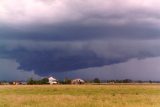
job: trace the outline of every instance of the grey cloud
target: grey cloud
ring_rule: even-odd
[[[155,57],[160,56],[160,51],[159,49],[160,45],[158,40],[152,40],[154,41],[149,40],[145,40],[137,41],[134,40],[130,41],[101,41],[79,42],[65,42],[67,43],[61,42],[55,42],[57,43],[51,42],[52,43],[46,42],[48,43],[41,42],[39,43],[32,41],[17,43],[17,44],[14,42],[10,44],[10,47],[8,44],[2,45],[1,46],[0,58],[1,57],[3,58],[14,59],[20,64],[19,69],[22,69],[28,71],[35,71],[36,74],[43,75],[49,75],[53,73],[54,72],[65,72],[92,67],[98,67],[106,65],[110,65],[125,62],[131,59],[135,58],[142,59],[150,57]]]
[[[160,32],[159,27],[160,26],[158,9],[159,11],[160,9],[158,5],[159,1],[144,0],[140,1],[130,0],[118,0],[114,1],[110,0],[104,1],[106,0],[84,0],[86,1],[78,0],[62,0],[48,1],[39,0],[38,2],[35,0],[30,0],[30,3],[26,0],[22,0],[13,4],[16,0],[11,1],[9,0],[2,0],[0,3],[0,13],[2,13],[0,19],[0,57],[3,58],[14,59],[20,64],[19,69],[30,71],[34,70],[36,74],[43,75],[48,75],[54,72],[61,72],[70,71],[92,67],[98,67],[106,65],[110,65],[125,62],[131,59],[136,58],[141,59],[151,57],[155,57],[160,56],[159,44],[160,36],[159,37]],[[13,5],[9,6],[12,1]]]
[[[159,35],[160,33],[158,28],[153,28],[149,26],[145,25],[137,25],[119,26],[98,26],[100,25],[94,26],[85,26],[75,25],[65,24],[67,25],[55,26],[43,26],[35,28],[23,30],[19,30],[7,28],[5,29],[0,29],[1,33],[0,39],[20,40],[27,40],[42,41],[46,40],[47,41],[74,41],[91,40],[100,39],[98,40],[105,39],[156,39],[160,37]]]
[[[41,77],[35,74],[34,71],[30,71],[18,70],[16,69],[20,66],[19,65],[15,60],[7,59],[3,59],[5,58],[1,59],[0,60],[0,80],[8,80],[12,81],[15,80],[13,81],[17,80],[15,81],[20,80],[27,80],[32,77],[32,78],[36,79],[40,79]]]
[[[138,1],[132,0],[118,0],[114,1],[110,0],[98,0],[100,1],[94,0],[84,0],[86,1],[80,0],[53,0],[55,1],[32,0],[30,1],[22,0],[16,3],[15,4],[16,0],[11,0],[13,1],[7,0],[1,0],[1,4],[0,6],[2,7],[0,11],[2,14],[0,19],[2,23],[3,22],[14,24],[21,24],[40,23],[47,24],[49,23],[56,24],[68,22],[75,22],[80,21],[84,22],[85,20],[100,19],[105,19],[105,22],[109,22],[108,18],[119,15],[120,17],[117,19],[126,19],[130,22],[136,21],[137,19],[142,18],[152,17],[153,18],[158,15],[157,11],[160,10],[159,6],[156,4],[159,4],[159,1],[155,0],[154,1],[148,0],[142,0]],[[148,21],[151,22],[152,24],[152,21]],[[91,23],[93,23],[92,20]],[[9,4],[11,3],[12,5]],[[13,20],[10,19],[15,19]]]
[[[154,58],[148,58],[139,60],[137,59],[132,59],[126,62],[117,64],[103,66],[101,67],[93,67],[85,69],[81,69],[76,71],[69,72],[64,74],[65,73],[57,73],[57,77],[58,76],[61,78],[68,77],[72,77],[72,78],[76,77],[80,77],[85,79],[89,79],[100,78],[102,80],[115,80],[125,79],[142,80],[147,80],[145,81],[152,80],[159,81],[159,77],[160,71],[159,67],[160,61],[160,57],[156,57]]]
[[[29,2],[22,0],[20,3],[12,5],[14,6],[10,8],[9,0],[3,1],[0,6],[4,7],[1,11],[4,11],[5,8],[8,13],[8,15],[3,13],[7,12],[2,12],[5,19],[0,18],[0,24],[1,22],[0,31],[0,39],[20,40],[51,41],[79,41],[100,39],[159,39],[159,33],[160,35],[159,26],[160,25],[159,20],[160,14],[156,10],[160,9],[157,5],[157,1],[140,1],[142,2],[132,0],[126,1],[118,0],[114,1],[108,0],[110,1],[100,0],[101,1],[93,0],[89,0],[83,1],[79,0],[75,1],[71,0],[71,1],[67,0],[51,1],[41,1],[32,0]],[[13,7],[18,5],[20,7],[12,10]],[[8,19],[11,22],[13,21],[14,23],[8,23]],[[9,13],[14,13],[14,18],[13,15]],[[31,8],[24,8],[28,6]],[[15,16],[18,19],[14,19]],[[37,13],[37,8],[39,10]],[[8,7],[5,5],[9,5]],[[38,8],[41,7],[41,9]]]

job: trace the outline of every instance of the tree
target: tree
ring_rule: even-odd
[[[150,79],[149,82],[149,83],[153,83]]]
[[[35,84],[35,82],[31,77],[27,82],[27,84],[31,85]]]
[[[131,83],[134,82],[130,79],[125,79],[124,78],[123,83]]]
[[[42,78],[44,79],[40,80],[40,83],[43,84],[48,84],[49,80],[48,82],[48,78]]]
[[[65,78],[64,80],[64,84],[71,84],[71,79]]]
[[[100,83],[100,82],[99,78],[96,78],[92,81],[95,83]]]

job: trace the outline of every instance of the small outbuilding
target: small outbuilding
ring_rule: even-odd
[[[49,84],[53,85],[54,84],[58,84],[58,80],[52,77],[50,77],[48,78]]]
[[[13,84],[14,85],[20,85],[22,83],[18,81],[14,81]]]
[[[71,84],[85,84],[85,81],[81,79],[75,79],[71,81]]]

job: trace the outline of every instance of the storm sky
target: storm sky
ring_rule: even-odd
[[[75,78],[92,79],[97,77],[104,80],[113,79],[125,79],[127,78],[137,80],[160,80],[160,13],[159,0],[0,0],[0,80],[25,80],[31,77],[36,78],[52,76],[56,77],[57,79],[70,78]]]

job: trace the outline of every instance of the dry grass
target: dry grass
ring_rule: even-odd
[[[79,86],[65,85],[60,85],[56,86],[0,86],[0,107],[160,107],[160,85],[83,85]]]

